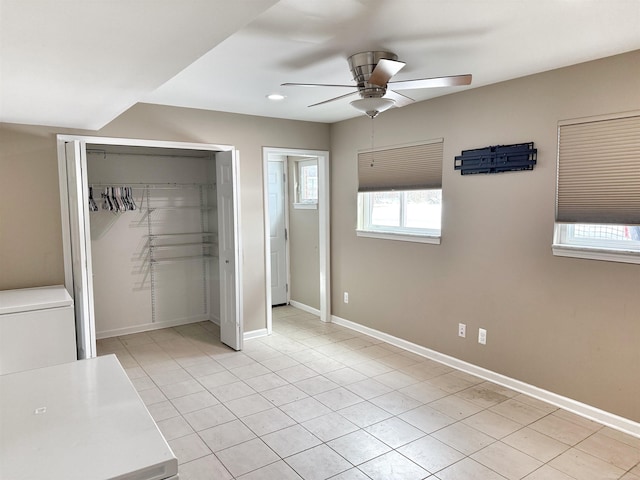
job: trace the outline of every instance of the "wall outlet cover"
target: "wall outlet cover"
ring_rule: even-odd
[[[481,344],[485,345],[486,343],[487,337],[487,333],[486,329],[480,328],[479,327],[478,336],[478,342]]]
[[[465,338],[466,336],[466,324],[460,323],[459,322],[458,329],[458,336],[461,337]]]

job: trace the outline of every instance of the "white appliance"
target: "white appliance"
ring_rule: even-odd
[[[178,480],[177,460],[115,356],[109,355],[100,357],[0,376],[0,478],[14,480],[50,479],[55,480]]]
[[[63,286],[42,287],[0,291],[0,374],[10,373],[69,362],[77,359],[73,300]]]

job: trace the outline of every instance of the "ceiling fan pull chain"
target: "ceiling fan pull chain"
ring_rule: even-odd
[[[371,119],[371,162],[370,167],[374,167],[375,156],[374,141],[375,125],[374,121],[374,117],[370,117]]]

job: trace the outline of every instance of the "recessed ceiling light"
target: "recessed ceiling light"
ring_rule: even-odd
[[[266,95],[269,100],[276,101],[280,101],[284,99],[286,97],[284,96],[285,95],[273,93],[275,94]]]

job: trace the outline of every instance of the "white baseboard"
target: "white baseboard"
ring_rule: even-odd
[[[243,333],[243,338],[245,341],[251,339],[266,336],[269,334],[267,328],[262,328],[264,329],[260,329],[251,331],[247,331]]]
[[[162,322],[156,322],[115,329],[96,332],[96,339],[101,339],[149,331],[172,327],[205,321],[209,321],[216,322],[207,318],[195,317]]]
[[[498,373],[438,352],[377,330],[356,323],[336,316],[332,316],[332,322],[378,339],[403,349],[465,372],[533,397],[569,411],[573,413],[631,435],[640,438],[640,423],[628,419],[575,400],[540,388]]]
[[[320,310],[301,303],[291,300],[290,305],[305,312],[320,316]]]

